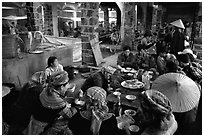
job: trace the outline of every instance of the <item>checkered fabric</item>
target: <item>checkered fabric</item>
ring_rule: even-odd
[[[92,99],[97,100],[103,103],[105,102],[107,94],[105,90],[104,89],[100,87],[95,86],[93,87],[92,87],[88,89],[87,90],[87,96],[91,98]]]
[[[172,110],[172,107],[170,102],[168,98],[160,92],[156,90],[148,90],[144,91],[142,95],[143,95],[144,99],[142,103],[142,105],[145,109],[150,110],[151,110],[160,114],[164,114],[167,115],[171,114]]]

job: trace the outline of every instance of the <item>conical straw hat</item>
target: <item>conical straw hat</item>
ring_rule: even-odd
[[[186,112],[192,109],[196,106],[197,106],[200,98],[200,90],[198,86],[193,80],[186,76],[178,73],[167,73],[160,76],[154,81],[152,85],[152,89],[157,90],[164,94],[170,101],[172,105],[173,111],[174,112]]]
[[[180,28],[185,29],[185,28],[181,19],[175,21],[169,24],[171,24],[172,25]]]

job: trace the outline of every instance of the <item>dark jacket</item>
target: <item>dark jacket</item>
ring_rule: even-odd
[[[124,68],[129,67],[134,68],[134,56],[131,52],[128,57],[123,53],[122,53],[120,54],[119,55],[117,61],[117,65],[119,65]]]
[[[108,81],[102,73],[103,72],[99,71],[93,74],[88,78],[86,79],[81,88],[82,91],[86,92],[87,89],[94,86],[98,86],[106,90],[107,90],[108,86]]]
[[[76,135],[91,135],[93,134],[90,129],[91,125],[91,121],[86,119],[82,117],[80,113],[78,113],[73,117],[71,118],[69,122],[69,126],[72,131],[73,134]],[[114,135],[118,134],[118,130],[116,117],[114,116],[112,116],[112,117],[108,119],[103,121],[100,128],[99,135]]]
[[[185,38],[184,34],[178,31],[175,31],[173,35],[172,42],[170,48],[170,53],[177,55],[177,54],[179,51],[183,51],[185,49],[184,42]]]

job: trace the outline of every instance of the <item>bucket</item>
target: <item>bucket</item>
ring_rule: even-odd
[[[17,44],[18,46],[17,42],[17,38],[16,40],[17,36],[15,35],[2,35],[2,58],[5,59],[11,58],[15,58],[17,54]]]

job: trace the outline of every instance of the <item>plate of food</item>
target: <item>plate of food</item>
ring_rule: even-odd
[[[144,87],[144,83],[137,80],[138,79],[134,79],[132,80],[127,80],[122,82],[121,85],[122,87],[130,89],[139,89]]]
[[[129,125],[129,130],[132,132],[137,132],[141,129],[136,125],[131,125],[130,127]]]
[[[131,109],[127,109],[129,110],[125,110],[124,113],[127,115],[131,116],[135,116],[136,115],[136,111]]]
[[[126,99],[131,100],[135,100],[136,98],[136,96],[132,95],[126,95]]]

